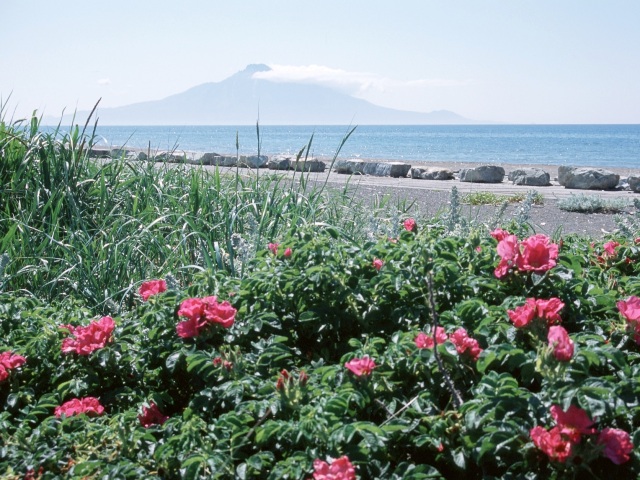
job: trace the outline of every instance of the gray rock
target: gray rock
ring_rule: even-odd
[[[400,162],[389,162],[388,164],[390,167],[389,176],[395,178],[405,178],[411,169],[411,165],[406,163]]]
[[[514,185],[539,186],[550,186],[550,175],[545,170],[538,168],[523,168],[514,170],[509,173],[508,178]]]
[[[559,167],[559,171],[558,175],[559,183],[567,188],[586,190],[611,190],[616,188],[620,179],[619,175],[607,170],[601,168],[581,167]]]
[[[269,170],[289,170],[291,167],[291,161],[290,157],[284,156],[273,156],[269,158],[268,165]]]
[[[216,153],[212,152],[207,152],[202,154],[199,158],[201,164],[206,165],[216,165],[216,158],[220,157],[220,155]]]
[[[240,167],[257,168],[262,168],[267,166],[268,162],[268,157],[264,155],[254,155],[250,156],[240,156],[239,163]]]
[[[629,176],[627,180],[630,190],[631,190],[636,193],[640,193],[640,176]]]
[[[159,152],[154,155],[154,160],[157,162],[180,163],[184,162],[187,156],[182,152],[172,151],[174,152]]]
[[[343,174],[363,174],[366,162],[364,160],[356,159],[349,159],[336,162],[335,167],[336,173]]]
[[[238,160],[236,156],[231,156],[213,155],[210,160],[210,165],[229,167],[235,167]]]
[[[298,171],[311,172],[315,173],[320,172],[324,172],[326,166],[325,162],[319,161],[315,159],[310,159],[306,160],[300,160],[297,162],[292,162],[292,168]]]
[[[148,160],[148,156],[146,152],[142,151],[138,151],[136,159],[140,161],[144,161]]]
[[[449,180],[454,179],[454,175],[452,171],[447,169],[426,168],[422,167],[413,167],[410,172],[410,177],[415,179],[436,180]]]
[[[558,181],[560,185],[564,186],[566,182],[567,177],[571,171],[580,167],[570,166],[559,166],[558,169]]]
[[[384,162],[369,162],[364,165],[364,171],[363,169],[364,174],[369,175],[375,176],[382,177],[390,176],[391,170],[391,164]]]
[[[89,150],[89,156],[95,158],[110,158],[111,156],[111,149],[109,148],[94,147]]]
[[[479,167],[463,169],[460,170],[460,182],[483,183],[500,183],[504,180],[505,171],[503,167],[491,165],[484,165]]]

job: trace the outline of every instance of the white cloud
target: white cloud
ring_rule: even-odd
[[[99,79],[97,80],[97,84],[102,86],[111,84],[111,82],[110,78],[102,78],[104,79]]]
[[[440,79],[421,79],[405,81],[390,78],[364,72],[351,72],[319,65],[296,66],[278,65],[270,65],[271,71],[257,72],[252,77],[275,82],[304,83],[317,84],[339,89],[355,95],[361,95],[372,90],[383,91],[392,88],[415,87],[413,88],[459,86],[471,83],[467,81]]]

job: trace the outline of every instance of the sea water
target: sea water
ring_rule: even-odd
[[[465,126],[378,126],[358,125],[340,149],[339,158],[378,159],[417,162],[441,161],[446,162],[468,162],[488,164],[536,164],[640,168],[640,125],[487,125]],[[178,150],[248,155],[260,153],[268,155],[281,154],[295,154],[309,145],[309,156],[333,157],[352,126],[261,126],[98,126],[95,140],[98,145],[111,146],[127,146],[153,150]]]

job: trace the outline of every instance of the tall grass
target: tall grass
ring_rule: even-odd
[[[101,163],[88,157],[93,137],[77,127],[64,134],[60,128],[50,133],[42,133],[36,116],[29,121],[8,123],[0,119],[0,254],[9,259],[0,289],[18,290],[46,299],[80,298],[98,311],[114,313],[132,302],[133,294],[142,280],[172,273],[180,282],[188,283],[193,273],[205,269],[225,271],[242,277],[247,261],[268,242],[275,241],[288,231],[308,222],[323,222],[347,228],[358,221],[352,215],[366,210],[354,208],[354,192],[328,190],[325,183],[315,185],[304,172],[291,178],[246,169],[224,174],[217,168],[212,171],[190,166],[119,159]],[[298,161],[307,161],[312,140],[298,153]]]

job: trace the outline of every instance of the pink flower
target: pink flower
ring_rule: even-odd
[[[383,260],[376,258],[375,258],[372,263],[373,267],[377,270],[379,271],[382,267],[384,264]]]
[[[587,413],[582,409],[573,405],[570,406],[568,410],[564,412],[559,405],[553,405],[550,410],[552,416],[558,425],[564,435],[570,438],[575,442],[579,442],[581,434],[593,434],[597,431],[592,427],[594,422],[589,417]]]
[[[373,360],[366,356],[361,358],[355,358],[345,363],[345,367],[357,376],[369,376],[372,372],[373,369],[377,366]]]
[[[142,409],[142,414],[138,415],[139,420],[141,425],[145,428],[149,428],[154,425],[161,425],[166,422],[170,418],[161,413],[158,407],[154,402],[150,402],[149,407],[143,406]]]
[[[497,246],[497,253],[502,258],[494,272],[495,278],[501,278],[507,275],[510,268],[514,267],[519,254],[519,243],[517,237],[514,235],[507,235],[501,238]]]
[[[61,328],[67,329],[74,338],[65,338],[62,343],[62,353],[69,353],[74,352],[80,355],[87,355],[96,350],[103,348],[108,342],[115,327],[115,323],[111,317],[105,316],[99,320],[91,322],[88,326],[84,327],[80,326],[76,327],[69,325],[62,325]]]
[[[9,376],[10,370],[17,368],[23,365],[26,361],[25,357],[12,353],[14,352],[7,351],[0,353],[0,382],[5,381]]]
[[[524,305],[518,307],[514,310],[508,310],[507,312],[510,319],[513,323],[516,328],[522,328],[527,326],[536,316],[537,311],[536,304],[536,300],[533,298],[528,298]]]
[[[597,443],[604,446],[603,455],[610,459],[614,463],[619,465],[630,460],[629,454],[633,452],[633,444],[631,441],[629,433],[620,429],[606,428],[600,432]]]
[[[176,329],[179,336],[183,338],[188,338],[197,336],[201,333],[200,330],[208,324],[220,324],[223,328],[228,328],[232,326],[234,322],[237,310],[227,301],[219,303],[216,296],[201,298],[190,298],[183,301],[180,306],[178,312],[178,316],[186,317],[188,319],[178,323]]]
[[[558,244],[549,243],[549,239],[546,235],[540,234],[536,234],[521,242],[521,252],[516,259],[516,263],[520,271],[544,272],[556,266],[558,255]]]
[[[167,289],[165,280],[152,280],[150,281],[143,282],[139,289],[139,293],[144,301],[147,301],[149,297],[153,296],[166,291]]]
[[[627,321],[632,322],[630,323],[640,322],[640,298],[635,296],[631,296],[626,300],[617,302],[617,307],[619,311]]]
[[[100,403],[98,399],[94,397],[85,397],[80,399],[76,398],[70,400],[55,408],[54,413],[56,417],[60,417],[64,415],[68,417],[84,413],[90,416],[101,416],[104,412],[104,408]]]
[[[564,435],[559,427],[555,427],[548,431],[542,427],[537,426],[530,430],[530,436],[535,446],[546,454],[552,460],[563,464],[572,453],[574,443]]]
[[[482,248],[481,246],[477,246],[475,249],[475,250],[477,253],[481,253],[482,252]]]
[[[286,248],[283,255],[286,258],[290,258],[292,254],[292,249],[290,248]]]
[[[415,341],[416,346],[420,349],[429,348],[429,349],[434,347],[434,339],[432,334],[427,334],[421,332],[416,336]],[[438,326],[436,329],[436,343],[441,344],[445,342],[448,338],[443,327]]]
[[[417,225],[416,221],[412,218],[407,218],[403,223],[405,230],[409,231],[410,232],[416,232],[417,230]]]
[[[343,456],[337,459],[336,459],[330,464],[321,460],[316,459],[313,464],[314,467],[313,480],[355,480],[356,478],[354,465],[349,460],[347,456]]]
[[[503,230],[499,228],[496,229],[489,233],[493,238],[499,241],[500,241],[507,237],[511,235],[508,231]]]
[[[603,246],[604,252],[604,257],[614,257],[617,255],[616,248],[621,245],[620,244],[620,243],[613,241],[608,241],[610,242],[606,242]]]
[[[530,322],[536,318],[546,320],[548,324],[560,323],[561,319],[559,312],[564,307],[564,303],[559,299],[554,297],[550,299],[543,299],[527,298],[524,305],[518,307],[514,310],[508,310],[507,313],[516,328],[526,327]]]
[[[571,360],[574,352],[574,344],[567,332],[562,326],[551,326],[548,333],[548,339],[549,345],[553,350],[553,355],[558,361],[565,362]]]
[[[547,320],[548,324],[560,323],[561,319],[559,312],[564,308],[565,304],[558,298],[554,297],[546,300],[542,299],[535,299],[537,313],[537,317],[543,319]]]
[[[463,328],[459,328],[449,337],[459,354],[468,354],[475,362],[483,350],[479,345],[478,341],[468,336],[467,331]]]
[[[277,255],[279,244],[277,243],[269,243],[267,246],[273,255]]]

